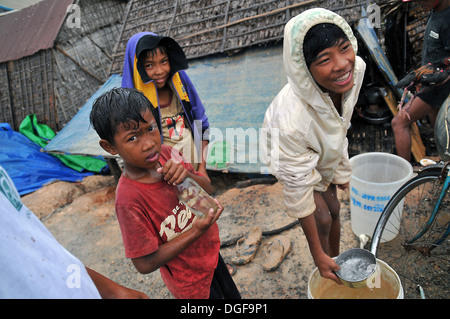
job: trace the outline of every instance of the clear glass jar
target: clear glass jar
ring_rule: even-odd
[[[216,213],[218,207],[213,198],[201,187],[191,178],[187,177],[182,183],[175,186],[177,188],[178,194],[177,194],[179,199],[185,206],[189,207],[194,214],[200,217],[204,217],[212,207]]]

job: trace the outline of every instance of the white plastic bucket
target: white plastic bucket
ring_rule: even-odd
[[[317,267],[314,269],[309,278],[307,288],[307,295],[308,299],[404,299],[404,291],[399,276],[388,264],[377,258],[377,267],[379,268],[377,271],[378,276],[369,282],[367,288],[353,288],[343,285],[339,285],[332,280],[321,277]]]
[[[413,172],[411,164],[407,161],[399,156],[387,153],[374,152],[357,155],[351,158],[352,173],[350,184],[351,222],[353,232],[358,236],[364,234],[371,237],[378,220],[385,206],[398,189],[408,180],[412,177]],[[393,239],[397,234],[402,212],[403,205],[399,205],[400,209],[392,215],[386,227],[389,231],[385,233],[383,241],[388,241]]]

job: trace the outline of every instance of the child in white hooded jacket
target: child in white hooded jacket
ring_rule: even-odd
[[[342,17],[326,9],[316,8],[306,11],[290,20],[286,25],[284,35],[283,62],[288,81],[272,102],[266,111],[261,142],[262,159],[283,186],[284,199],[290,216],[299,219],[307,239],[312,257],[322,276],[340,282],[334,271],[339,270],[339,266],[330,258],[339,254],[340,229],[340,204],[336,196],[336,185],[347,189],[351,174],[346,134],[364,77],[365,63],[360,57],[356,56],[357,42],[350,27]]]

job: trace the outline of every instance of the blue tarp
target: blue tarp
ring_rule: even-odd
[[[244,53],[231,57],[209,57],[190,62],[187,72],[195,86],[205,107],[210,125],[211,133],[210,147],[208,155],[208,169],[235,172],[258,173],[262,170],[259,154],[259,131],[263,122],[265,112],[272,100],[287,81],[282,64],[282,46],[267,48],[250,49]],[[96,156],[111,157],[98,144],[99,137],[89,124],[89,116],[93,103],[98,96],[114,87],[121,87],[121,75],[112,75],[109,79],[80,110],[75,116],[44,149],[45,151]]]
[[[80,181],[85,177],[94,174],[91,172],[78,172],[66,166],[57,158],[49,154],[41,152],[41,147],[22,134],[12,130],[8,124],[0,124],[0,165],[6,170],[13,181],[20,195],[24,195],[32,192],[38,189],[47,183],[57,180],[73,182]]]
[[[265,173],[260,157],[260,132],[266,111],[272,101],[287,81],[283,66],[282,45],[269,47],[248,49],[243,53],[230,57],[210,57],[190,62],[190,67],[187,72],[192,80],[205,107],[211,129],[209,151],[207,160],[209,169],[241,173]]]
[[[44,150],[48,152],[53,152],[78,155],[102,156],[107,158],[112,156],[99,146],[99,137],[90,124],[89,118],[93,103],[99,96],[115,87],[121,87],[121,76],[117,75],[112,75],[104,85],[97,91],[94,94],[77,113],[55,137],[45,146]]]

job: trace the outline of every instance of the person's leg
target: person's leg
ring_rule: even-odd
[[[241,299],[241,296],[231,276],[227,267],[220,254],[219,255],[218,265],[215,270],[210,289],[210,295],[209,299]]]
[[[340,203],[337,197],[336,185],[331,184],[327,190],[322,196],[326,203],[331,217],[331,225],[329,235],[329,256],[332,257],[338,256],[340,252],[340,226],[341,228],[340,219]]]
[[[429,112],[428,117],[430,121],[433,128],[434,129],[437,117],[440,109],[438,108],[432,107],[432,109],[430,113]]]
[[[395,143],[397,152],[398,155],[411,162],[411,145],[412,145],[410,132],[409,129],[410,124],[425,117],[425,116],[429,115],[431,122],[435,121],[437,115],[438,109],[434,108],[425,102],[420,98],[420,97],[416,97],[411,104],[410,108],[406,111],[409,115],[409,118],[404,112],[400,112],[393,118],[391,123],[394,134]]]
[[[319,193],[321,192],[314,191],[314,198],[316,206],[316,209],[314,213],[314,216],[318,232],[319,239],[323,250],[329,256],[329,237],[332,223],[332,219],[330,214],[329,209],[323,197],[324,193]]]

